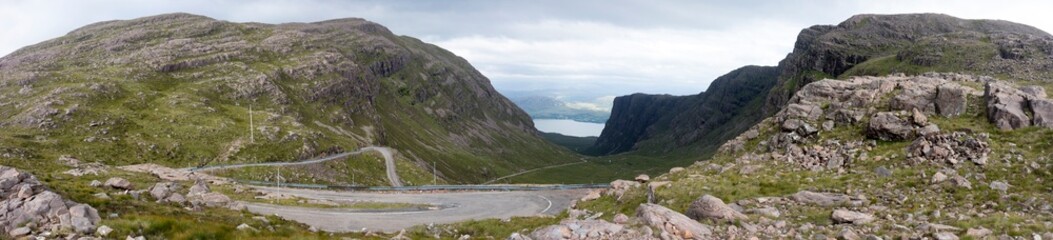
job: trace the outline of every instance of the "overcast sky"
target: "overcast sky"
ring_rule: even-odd
[[[791,51],[797,33],[803,28],[818,24],[836,24],[855,14],[937,12],[964,18],[1002,19],[1031,25],[1047,31],[1053,30],[1053,4],[1047,1],[923,1],[897,0],[869,1],[622,1],[595,0],[591,1],[342,1],[306,0],[215,1],[195,0],[169,1],[41,1],[5,0],[0,6],[0,55],[5,55],[19,48],[60,36],[80,26],[104,20],[127,19],[172,12],[186,12],[228,21],[273,23],[318,21],[336,18],[360,17],[385,25],[397,34],[416,37],[447,49],[467,59],[491,80],[498,90],[508,93],[516,91],[552,92],[569,98],[586,99],[639,92],[684,95],[702,92],[713,79],[743,65],[774,65]]]

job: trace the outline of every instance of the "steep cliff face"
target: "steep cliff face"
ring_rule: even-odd
[[[779,65],[782,69],[779,78],[779,87],[772,90],[765,108],[768,115],[781,108],[797,89],[809,83],[823,78],[896,73],[918,74],[930,71],[951,72],[964,72],[1005,76],[1012,79],[1037,80],[1053,75],[1053,37],[1047,33],[1030,26],[1001,20],[968,20],[940,14],[875,15],[865,14],[854,16],[837,25],[818,25],[802,30],[798,37],[793,51]]]
[[[342,19],[311,23],[267,24],[226,22],[188,14],[169,14],[124,21],[101,22],[83,27],[59,38],[32,45],[0,59],[0,125],[3,129],[1,152],[17,152],[22,159],[66,153],[111,164],[154,162],[178,166],[254,161],[287,161],[350,150],[367,145],[385,145],[397,149],[402,157],[423,166],[435,162],[440,174],[455,182],[471,182],[572,158],[570,154],[542,140],[525,113],[493,89],[488,80],[463,59],[441,48],[409,37],[393,35],[386,27],[361,19]]]
[[[725,133],[730,130],[747,128],[762,116],[757,113],[746,113],[759,108],[762,97],[774,84],[778,69],[771,67],[748,66],[731,72],[715,80],[705,92],[696,95],[680,96],[635,94],[616,98],[608,124],[589,153],[596,154],[613,154],[638,149],[643,146],[655,146],[651,150],[661,152],[695,144],[701,141],[716,144],[736,135],[735,130],[730,134]],[[735,123],[728,123],[734,119],[739,120]]]
[[[998,76],[1019,81],[1047,81],[1053,77],[1053,36],[1031,26],[999,20],[967,20],[939,14],[904,14],[900,15],[857,15],[837,25],[818,25],[802,30],[798,37],[793,51],[772,70],[772,82],[763,82],[769,75],[756,74],[752,77],[740,77],[736,79],[760,79],[750,88],[725,90],[737,98],[708,93],[725,86],[717,81],[704,93],[684,99],[679,111],[667,111],[671,116],[642,116],[653,112],[626,113],[624,109],[620,115],[613,115],[595,147],[599,153],[616,153],[636,149],[659,153],[686,146],[693,146],[702,150],[710,150],[758,121],[780,110],[800,87],[819,79],[882,75],[901,73],[913,75],[929,72],[958,72]],[[670,119],[656,122],[649,128],[666,130],[642,135],[636,126],[621,131],[617,116],[639,118]],[[603,140],[619,136],[618,148]],[[755,107],[749,102],[758,97],[764,99]],[[757,88],[765,88],[762,92],[752,91]],[[722,106],[714,109],[701,106]],[[733,72],[721,78],[737,75]],[[614,110],[619,111],[617,103]]]

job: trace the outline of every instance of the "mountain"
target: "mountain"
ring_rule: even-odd
[[[1053,36],[1031,26],[999,20],[967,20],[940,14],[917,14],[879,15],[866,14],[854,16],[837,25],[818,25],[802,30],[798,37],[793,51],[771,72],[738,78],[745,82],[758,81],[748,89],[767,88],[760,91],[730,91],[741,97],[732,98],[720,97],[704,98],[715,88],[727,87],[715,80],[709,90],[698,95],[670,99],[666,96],[624,96],[616,101],[606,128],[592,149],[595,153],[610,154],[633,151],[652,155],[686,151],[705,155],[710,154],[724,141],[740,133],[756,122],[779,111],[800,87],[819,79],[882,75],[901,73],[914,75],[929,72],[957,72],[996,76],[1017,81],[1042,84],[1053,76]],[[720,78],[734,77],[740,69]],[[761,103],[751,102],[762,97]],[[700,106],[725,106],[720,108]]]
[[[528,115],[495,90],[487,79],[463,59],[443,49],[407,36],[397,36],[381,25],[361,19],[341,19],[310,23],[267,24],[226,22],[189,14],[168,14],[129,20],[101,22],[79,28],[64,36],[20,49],[0,60],[0,152],[6,158],[28,160],[56,158],[61,155],[71,155],[83,160],[113,165],[156,163],[176,167],[267,161],[290,161],[354,150],[364,146],[377,145],[395,148],[410,171],[429,175],[433,163],[441,177],[452,182],[477,182],[527,169],[575,159],[575,155],[542,139]]]
[[[613,154],[640,149],[656,154],[687,147],[698,148],[713,148],[747,128],[763,117],[759,111],[767,93],[775,84],[778,71],[776,67],[748,66],[737,69],[714,80],[706,91],[697,95],[681,96],[635,94],[616,98],[610,119],[596,143],[588,152],[595,154]]]
[[[581,122],[604,123],[608,118],[611,113],[594,109],[580,108],[574,108],[567,102],[551,97],[534,95],[512,97],[511,99],[516,105],[524,110],[534,119],[567,119]]]

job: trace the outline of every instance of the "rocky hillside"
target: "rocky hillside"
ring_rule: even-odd
[[[675,168],[653,179],[643,175],[634,181],[616,180],[610,188],[587,195],[561,224],[513,234],[514,239],[548,239],[569,233],[582,239],[742,239],[755,236],[761,239],[1036,239],[1053,237],[1053,198],[1050,194],[1053,159],[1053,127],[1048,118],[1053,112],[1045,87],[1022,85],[990,77],[950,73],[928,73],[915,76],[853,77],[844,80],[826,79],[807,84],[794,94],[786,107],[723,145],[715,158],[684,168]]]
[[[727,106],[716,111],[700,111],[707,108],[680,108],[676,111],[668,111],[659,116],[646,116],[655,112],[635,112],[640,109],[669,108],[664,106],[615,105],[609,124],[594,148],[600,153],[616,153],[638,149],[643,153],[663,153],[675,149],[694,149],[705,155],[725,140],[739,133],[757,121],[782,109],[797,90],[808,83],[825,78],[846,78],[852,76],[875,76],[899,73],[914,75],[932,71],[941,72],[961,72],[1001,77],[1008,80],[1048,86],[1053,78],[1053,36],[1036,28],[1012,22],[992,20],[967,20],[939,14],[903,14],[899,15],[857,15],[837,25],[818,25],[802,30],[798,37],[793,50],[776,68],[774,75],[760,74],[747,79],[754,81],[750,89],[765,88],[763,92],[739,91],[736,98],[711,98],[716,103],[694,102],[684,104],[691,107],[706,104]],[[708,91],[692,98],[700,99],[721,85],[716,80]],[[754,98],[764,98],[758,109],[751,105]],[[737,106],[746,106],[743,111],[731,112],[725,110]],[[667,121],[640,121],[639,118],[663,119]],[[727,75],[734,77],[741,69]],[[711,114],[725,114],[717,118]],[[751,114],[744,117],[738,113]]]
[[[775,67],[748,66],[733,71],[716,79],[705,92],[696,95],[678,96],[637,94],[615,98],[611,116],[605,128],[590,152],[594,154],[612,154],[641,149],[658,153],[686,147],[712,148],[747,128],[763,117],[758,111],[762,105],[765,95],[775,83],[778,71]]]
[[[129,20],[102,22],[79,28],[64,36],[21,49],[0,59],[0,158],[10,161],[31,161],[71,155],[86,161],[117,165],[149,162],[181,167],[241,162],[288,161],[353,150],[370,144],[397,148],[400,158],[429,173],[434,162],[440,176],[454,182],[475,182],[573,158],[571,154],[542,140],[525,113],[492,88],[488,79],[455,54],[410,37],[397,36],[381,25],[359,19],[342,19],[311,23],[268,24],[227,22],[188,14],[169,14]]]

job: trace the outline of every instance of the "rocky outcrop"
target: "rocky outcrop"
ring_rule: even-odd
[[[1053,128],[1053,100],[1047,99],[1043,88],[1036,86],[1027,86],[1016,89],[1008,83],[992,81],[986,84],[984,97],[986,102],[986,107],[988,120],[1000,129],[1005,130],[1011,130],[1030,126],[1034,125],[1049,128]]]
[[[769,113],[774,113],[788,104],[796,92],[811,83],[826,78],[847,75],[873,75],[882,72],[899,72],[903,69],[876,69],[866,63],[885,61],[892,59],[922,68],[936,66],[946,69],[990,75],[1008,75],[1016,79],[1038,80],[1050,77],[1049,67],[1052,60],[1047,47],[1053,36],[1034,27],[1005,21],[961,19],[942,14],[909,14],[883,15],[866,14],[854,16],[836,25],[818,25],[802,30],[799,34],[792,53],[779,63],[780,72],[777,86],[768,95],[764,110]],[[932,108],[922,108],[912,104],[929,102],[935,98],[912,98],[918,94],[909,94],[899,97],[894,104],[906,108],[916,107],[928,113]],[[994,58],[972,59],[968,61],[950,61],[949,59],[976,58],[969,54],[978,53],[999,56]],[[906,89],[906,91],[928,94],[933,88]],[[1018,50],[1021,54],[1001,54]],[[944,49],[966,49],[963,51],[948,51]],[[956,111],[944,110],[948,115]],[[907,72],[911,74],[919,74],[922,72]]]
[[[602,220],[585,220],[570,219],[559,222],[560,224],[543,227],[536,230],[529,234],[529,239],[538,240],[593,239],[641,239],[643,236],[639,233],[631,230],[619,224],[612,223]]]
[[[88,205],[70,201],[49,190],[32,175],[10,167],[0,166],[0,209],[0,227],[3,231],[0,235],[7,233],[11,237],[37,234],[45,231],[53,233],[64,232],[69,232],[69,238],[93,234],[101,219],[96,209]]]

